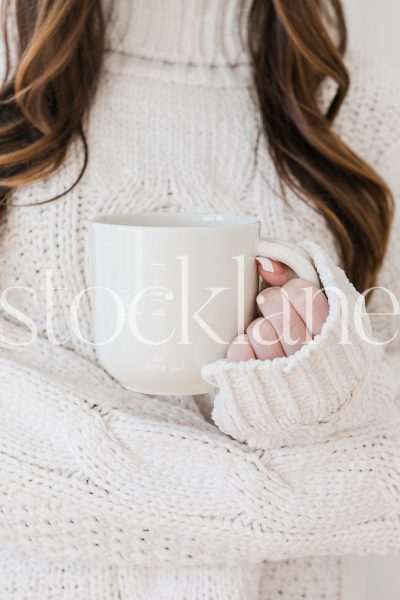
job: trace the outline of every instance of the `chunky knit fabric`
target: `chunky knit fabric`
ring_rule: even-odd
[[[71,147],[65,165],[50,179],[14,192],[12,207],[1,230],[1,290],[11,287],[5,298],[34,322],[40,338],[31,344],[29,329],[18,313],[1,318],[0,379],[0,599],[10,600],[356,600],[355,575],[342,554],[400,551],[400,415],[398,401],[399,340],[381,348],[365,342],[351,326],[348,345],[339,345],[342,304],[329,292],[330,313],[321,335],[290,358],[234,364],[223,360],[204,368],[204,376],[216,389],[216,396],[151,398],[124,390],[101,369],[91,344],[90,303],[84,295],[78,316],[79,337],[70,312],[72,300],[87,284],[87,225],[97,214],[146,210],[258,214],[265,234],[304,244],[312,256],[323,284],[341,289],[352,307],[358,296],[337,263],[336,246],[321,217],[288,191],[284,202],[254,107],[249,62],[243,42],[239,0],[116,0],[108,19],[108,47],[103,75],[87,126],[91,160],[84,178],[72,192],[56,202],[27,208],[67,189],[79,171],[83,155],[78,141]],[[335,126],[348,143],[385,176],[399,197],[400,112],[398,106],[400,87],[373,63],[348,55],[353,85]],[[380,282],[400,297],[400,228],[397,220]],[[376,316],[370,318],[376,334],[387,340],[398,328],[398,317]],[[394,312],[389,296],[379,291],[370,306],[372,312]],[[320,98],[323,103],[329,93],[328,85]],[[45,294],[46,281],[54,290]]]

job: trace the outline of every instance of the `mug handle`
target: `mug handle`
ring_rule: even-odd
[[[297,245],[284,241],[266,238],[260,238],[257,243],[257,256],[263,257],[282,262],[288,266],[296,273],[298,277],[307,280],[315,286],[319,288],[321,287],[320,281],[311,258],[307,252]]]

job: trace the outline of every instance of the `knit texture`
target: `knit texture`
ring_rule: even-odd
[[[237,364],[223,360],[206,366],[203,370],[203,377],[218,389],[213,412],[213,419],[222,431],[254,448],[264,448],[304,444],[311,441],[321,441],[339,429],[353,427],[376,421],[384,411],[393,409],[393,400],[396,396],[396,388],[384,355],[357,334],[354,318],[349,321],[349,328],[343,337],[344,310],[352,317],[359,297],[340,269],[331,262],[321,248],[309,241],[302,244],[312,257],[327,295],[330,307],[329,315],[320,334],[295,354],[286,358],[270,361],[251,360]],[[368,322],[362,324],[368,338],[372,338],[372,332]],[[282,390],[286,399],[282,403]],[[337,289],[344,293],[339,295]]]
[[[72,192],[54,203],[22,208],[59,194],[75,180],[82,162],[82,149],[78,141],[71,146],[65,163],[51,179],[15,191],[6,221],[1,225],[1,290],[8,288],[7,301],[34,321],[40,338],[31,344],[28,328],[17,319],[1,318],[0,369],[0,600],[357,600],[356,577],[343,554],[400,551],[400,424],[398,381],[399,340],[381,348],[366,343],[350,328],[349,345],[338,345],[341,308],[334,293],[327,292],[331,311],[321,334],[291,358],[235,364],[222,361],[204,367],[204,377],[217,388],[214,396],[156,398],[126,391],[99,366],[91,341],[91,309],[88,297],[83,296],[78,316],[79,337],[69,312],[74,298],[87,284],[87,236],[89,222],[101,213],[139,211],[215,212],[258,215],[263,234],[301,244],[311,253],[324,285],[339,288],[352,306],[359,298],[337,263],[336,245],[322,218],[289,191],[284,202],[254,104],[249,62],[242,38],[241,2],[234,0],[116,0],[109,6],[106,65],[87,125],[90,160],[84,178]],[[385,176],[400,198],[399,171],[400,134],[399,87],[390,72],[349,53],[352,87],[334,127],[346,141]],[[400,226],[398,215],[380,281],[400,298]],[[374,333],[388,340],[399,326],[397,316],[371,316]],[[379,291],[370,306],[371,312],[394,312],[389,296]],[[328,85],[320,98],[323,103],[330,94]],[[54,290],[45,297],[46,280]],[[244,2],[242,20],[250,3]]]

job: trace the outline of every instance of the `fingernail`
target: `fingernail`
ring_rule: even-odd
[[[271,260],[267,258],[263,257],[256,257],[256,259],[262,267],[266,272],[275,272],[274,266]]]
[[[263,305],[265,302],[265,298],[263,294],[261,292],[256,298],[256,302],[258,306]]]
[[[283,274],[285,271],[285,265],[278,261],[272,260],[273,268],[275,273],[279,274]]]

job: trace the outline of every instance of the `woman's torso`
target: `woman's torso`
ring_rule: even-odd
[[[239,0],[161,0],[117,0],[110,23],[104,71],[86,127],[90,158],[84,177],[70,193],[55,202],[26,208],[11,208],[2,229],[2,267],[0,281],[2,288],[15,287],[7,296],[10,302],[34,320],[41,334],[53,336],[80,355],[96,360],[93,347],[78,337],[71,324],[71,303],[78,293],[87,286],[87,226],[96,215],[114,212],[154,211],[209,212],[257,215],[261,222],[263,234],[295,242],[307,237],[321,243],[331,255],[336,253],[333,237],[320,216],[288,190],[283,194],[262,132],[251,83],[251,69],[248,57],[235,26],[240,6]],[[257,570],[259,581],[251,598],[274,600],[281,596],[292,600],[317,598],[316,591],[328,600],[343,593],[342,567],[339,559],[310,559],[308,567],[305,561],[282,563]],[[71,148],[64,166],[47,181],[18,190],[12,198],[15,205],[38,203],[58,194],[70,186],[79,173],[82,157],[81,145],[78,139]],[[356,148],[373,161],[373,150],[364,147],[370,131],[360,115],[354,115],[350,99],[343,110],[338,127]],[[88,296],[84,296],[80,304],[79,323],[81,338],[91,340],[90,307]],[[243,570],[242,587],[248,587]]]

